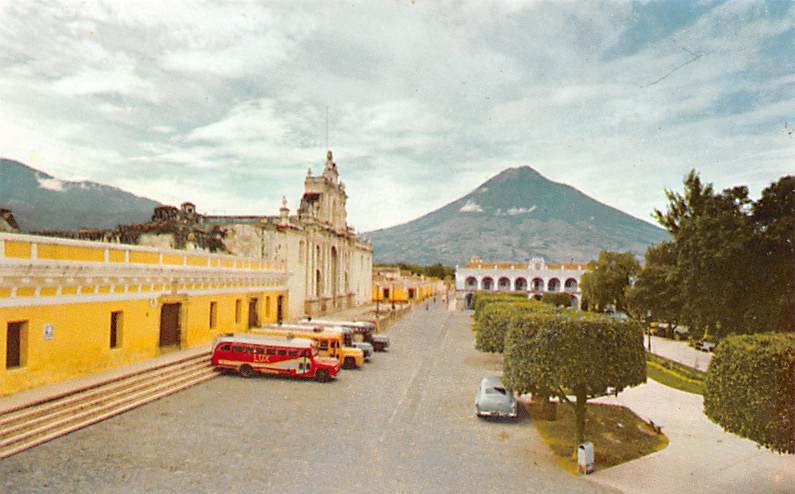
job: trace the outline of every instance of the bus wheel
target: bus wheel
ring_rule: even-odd
[[[251,366],[247,365],[244,365],[240,367],[239,372],[242,377],[247,378],[253,376],[254,372]]]
[[[323,369],[319,369],[315,374],[314,378],[315,376],[316,381],[321,382],[328,382],[330,379],[329,373],[327,370]]]
[[[351,357],[346,357],[343,364],[343,368],[348,369],[352,369],[356,367],[355,362],[353,358]]]

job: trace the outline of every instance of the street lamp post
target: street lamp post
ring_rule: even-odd
[[[395,309],[394,292],[394,283],[391,287],[390,291],[391,307],[392,311],[396,310]]]
[[[652,350],[651,329],[651,311],[647,310],[646,318],[647,328],[648,347],[648,351],[650,354]]]
[[[380,300],[382,296],[382,294],[380,284],[377,284],[376,306],[376,314],[378,317],[379,313],[380,305]]]

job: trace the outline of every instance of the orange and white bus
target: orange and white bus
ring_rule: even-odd
[[[301,338],[269,337],[246,334],[244,335],[229,335],[217,337],[213,345],[212,364],[216,369],[229,369],[237,371],[242,377],[250,377],[256,373],[269,373],[311,378],[321,382],[326,382],[336,377],[340,369],[340,364],[338,360],[319,356],[317,346],[312,340]]]
[[[252,333],[257,334],[278,337],[293,336],[291,337],[311,339],[317,343],[320,355],[336,358],[341,362],[343,368],[348,369],[353,369],[358,368],[364,364],[364,355],[361,349],[344,346],[343,335],[337,332],[321,331],[317,332],[311,331],[301,332],[294,329],[288,329],[289,325],[278,326],[276,325],[269,325],[263,327],[251,329]]]
[[[295,332],[297,337],[301,337],[303,333],[313,333],[324,332],[341,333],[344,347],[357,348],[362,350],[365,362],[369,362],[374,352],[373,346],[367,342],[354,340],[356,333],[352,330],[348,328],[340,326],[322,326],[314,324],[310,322],[301,322],[297,323],[279,323],[266,325],[262,328],[281,330],[287,330]]]

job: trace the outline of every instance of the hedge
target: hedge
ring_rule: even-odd
[[[500,302],[510,302],[523,304],[528,302],[527,296],[523,294],[517,294],[493,292],[475,292],[472,305],[475,312],[474,317],[477,320],[483,308],[485,308],[488,304]]]
[[[572,303],[572,296],[566,293],[558,292],[548,292],[543,294],[541,301],[545,303],[561,307],[571,307]]]
[[[502,353],[505,335],[515,318],[529,309],[529,304],[519,304],[511,302],[499,302],[486,305],[480,310],[480,316],[475,323],[475,348],[480,351],[487,352]]]
[[[723,339],[716,349],[707,372],[704,395],[704,413],[727,431],[752,440],[774,451],[795,454],[795,335],[791,334],[766,334],[734,336]]]

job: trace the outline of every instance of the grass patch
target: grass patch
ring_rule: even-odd
[[[648,424],[627,408],[622,406],[592,403],[587,405],[585,434],[586,440],[591,441],[594,447],[596,469],[603,469],[633,460],[665,448],[668,444],[668,438],[662,433],[658,434]],[[562,467],[571,473],[577,473],[576,445],[576,423],[573,408],[565,404],[557,404],[557,421],[544,421],[541,401],[528,403],[527,409],[539,433],[552,450]]]
[[[647,376],[662,384],[685,392],[702,395],[703,394],[705,373],[677,362],[653,354],[647,353]]]

